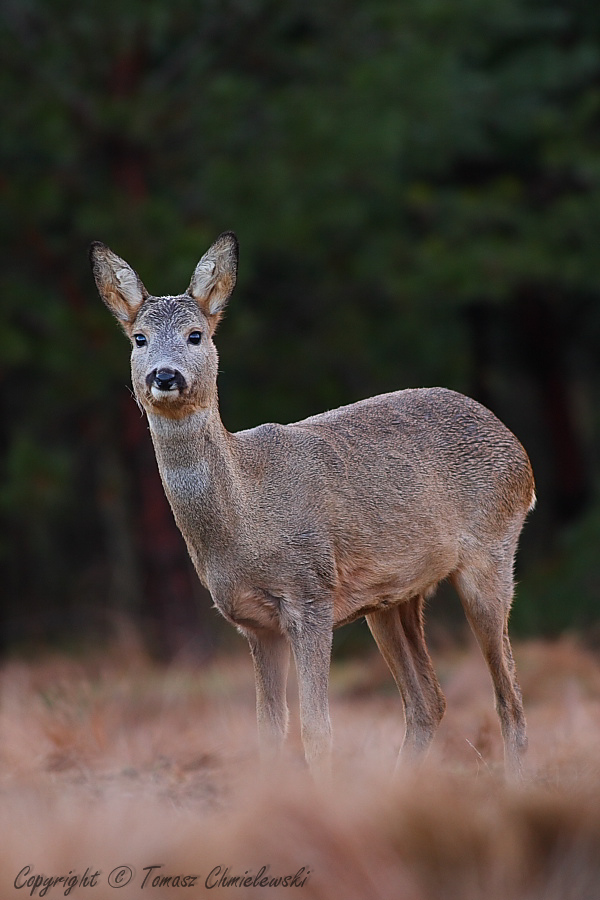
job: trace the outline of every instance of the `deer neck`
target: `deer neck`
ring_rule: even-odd
[[[212,408],[194,413],[182,419],[171,419],[151,413],[147,415],[161,479],[178,526],[184,537],[201,578],[205,575],[208,560],[219,552],[226,552],[239,530],[243,492],[234,452],[234,436],[228,433],[222,423],[217,409]]]

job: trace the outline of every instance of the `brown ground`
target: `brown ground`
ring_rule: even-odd
[[[477,649],[449,649],[434,659],[448,702],[448,712],[427,763],[419,773],[407,772],[393,785],[389,778],[403,731],[400,701],[379,656],[333,666],[330,694],[335,737],[335,776],[330,789],[314,787],[302,766],[294,690],[288,760],[262,780],[258,771],[251,664],[246,652],[200,670],[188,665],[155,667],[133,645],[81,663],[61,658],[6,663],[0,673],[0,899],[35,896],[130,900],[143,897],[324,898],[379,900],[578,900],[600,898],[600,660],[568,638],[555,643],[525,643],[515,649],[529,723],[528,779],[521,787],[506,787],[501,778],[501,744],[487,673]],[[295,885],[218,886],[222,875],[260,880],[296,875]],[[83,877],[88,869],[88,883],[34,884],[37,876]],[[196,876],[194,883],[184,888],[174,876]],[[152,883],[171,875],[170,884]]]

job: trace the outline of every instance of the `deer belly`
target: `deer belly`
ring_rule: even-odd
[[[334,623],[336,627],[352,621],[369,612],[405,601],[417,595],[427,595],[433,592],[438,584],[456,568],[459,556],[449,548],[444,552],[437,548],[436,552],[421,554],[416,558],[405,559],[371,558],[363,561],[352,559],[337,565],[337,582],[334,594]]]

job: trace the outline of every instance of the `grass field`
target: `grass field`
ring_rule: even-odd
[[[254,715],[254,690],[249,656],[243,652],[200,669],[187,664],[158,667],[132,644],[80,661],[59,657],[7,662],[0,672],[0,897],[142,898],[194,897],[271,898],[287,897],[392,900],[559,900],[600,899],[600,661],[572,640],[524,644],[515,647],[528,718],[530,741],[526,781],[518,787],[505,785],[501,776],[501,743],[487,672],[476,648],[451,647],[435,655],[436,668],[448,700],[448,711],[430,756],[420,771],[404,773],[394,784],[389,779],[404,729],[400,700],[378,655],[334,665],[330,689],[335,739],[335,773],[331,787],[315,787],[303,768],[293,683],[290,692],[292,723],[287,756],[278,770],[259,775]]]

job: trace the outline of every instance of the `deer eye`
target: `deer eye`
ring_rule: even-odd
[[[147,343],[147,338],[142,334],[137,334],[133,335],[136,347],[141,347],[146,345]]]
[[[189,343],[196,345],[200,344],[202,337],[202,333],[197,330],[190,332],[188,339]]]

